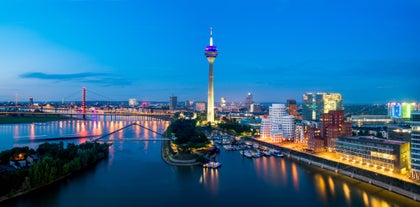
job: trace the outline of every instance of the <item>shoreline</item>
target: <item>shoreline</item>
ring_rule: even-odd
[[[163,161],[169,165],[176,166],[196,166],[201,164],[201,162],[197,162],[196,159],[192,160],[181,160],[175,159],[171,156],[167,145],[171,141],[162,141],[161,148],[161,157]]]
[[[55,121],[70,120],[80,120],[77,118],[69,117],[59,114],[44,113],[42,114],[27,114],[23,113],[18,115],[13,116],[7,115],[0,115],[0,125],[7,124],[22,124],[39,123],[43,123]]]
[[[251,138],[244,138],[247,140],[255,142],[262,145],[280,150],[284,153],[286,157],[292,159],[296,160],[301,163],[314,166],[323,169],[355,179],[363,182],[369,184],[379,187],[383,189],[397,194],[402,195],[415,201],[420,201],[420,184],[412,182],[408,182],[400,179],[377,173],[354,166],[347,164],[326,159],[312,154],[306,153],[277,145],[265,142]]]
[[[100,162],[108,158],[106,157],[94,163],[94,165],[88,166],[86,168],[82,169],[79,171],[73,172],[66,175],[64,175],[49,183],[23,191],[18,192],[10,196],[6,195],[2,196],[0,196],[0,204],[2,203],[6,203],[27,195],[29,194],[43,189],[58,184],[63,181],[74,176],[76,176],[80,173],[83,173],[84,171],[94,167]]]

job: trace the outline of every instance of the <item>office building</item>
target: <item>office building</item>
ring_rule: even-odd
[[[298,115],[297,112],[297,107],[296,100],[290,99],[288,99],[287,102],[286,106],[287,108],[288,114],[294,116],[296,119]]]
[[[343,136],[351,136],[352,134],[352,128],[351,123],[347,123],[344,119],[344,111],[342,110],[330,110],[328,113],[322,114],[321,123],[321,136],[325,141],[325,145],[329,151],[333,151],[334,149],[334,144],[338,137]]]
[[[320,119],[322,114],[327,113],[331,110],[343,110],[342,102],[342,98],[341,94],[337,93],[332,93],[318,92],[316,93],[307,93],[303,94],[303,101],[302,105],[303,109],[303,119],[306,120],[319,121]]]
[[[364,136],[360,136],[356,137],[339,137],[335,144],[336,152],[342,160],[346,160],[355,164],[359,164],[382,170],[406,174],[409,168],[410,144],[404,141],[388,140],[379,138]]]
[[[176,109],[178,104],[177,97],[178,96],[170,96],[169,101],[169,108],[170,110],[174,110]]]
[[[250,107],[253,102],[253,97],[252,93],[249,92],[247,95],[247,97],[245,99],[244,103],[245,109],[246,107],[249,111],[250,109]]]
[[[194,107],[196,111],[203,112],[206,110],[206,102],[198,101],[194,103],[195,107]]]
[[[410,177],[415,180],[420,181],[420,111],[415,111],[411,112],[411,139],[410,146],[411,154],[411,170]]]
[[[250,112],[255,113],[261,112],[261,105],[256,103],[252,103],[250,106]]]

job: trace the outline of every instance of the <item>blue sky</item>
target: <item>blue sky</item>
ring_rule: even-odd
[[[243,101],[248,92],[252,92],[256,102],[282,102],[291,97],[301,102],[303,93],[321,91],[342,93],[345,103],[385,103],[389,101],[420,101],[420,2],[416,0],[398,1],[394,0],[370,1],[363,0],[345,1],[322,0],[316,1],[306,0],[239,1],[235,0],[193,1],[152,0],[132,1],[125,0],[33,1],[0,1],[0,101],[14,100],[16,93],[23,101],[32,96],[36,102],[56,100],[80,100],[80,91],[83,86],[87,87],[88,100],[100,99],[125,100],[132,97],[142,101],[167,101],[172,94],[178,96],[178,100],[206,100],[207,88],[208,64],[204,56],[204,49],[208,42],[210,25],[214,28],[214,42],[220,51],[214,66],[215,80],[215,101],[225,96],[228,101]]]

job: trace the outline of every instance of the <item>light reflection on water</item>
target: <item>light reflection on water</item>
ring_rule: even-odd
[[[70,137],[93,136],[108,133],[116,130],[135,122],[155,131],[164,131],[170,122],[161,120],[151,121],[135,120],[134,118],[130,119],[126,118],[122,120],[104,121],[104,119],[99,119],[95,121],[83,120],[71,120],[57,121],[45,123],[12,124],[0,125],[0,151],[14,147],[23,146],[28,146],[35,149],[44,139]],[[154,138],[158,136],[158,135],[154,133],[137,126],[132,126],[135,132],[134,135],[129,136],[125,135],[127,130],[122,130],[105,138],[107,140],[122,139],[125,137],[147,137]],[[81,139],[73,139],[61,140],[64,142],[69,142],[79,144],[89,140],[86,138]],[[55,142],[52,140],[47,140],[50,142]],[[146,145],[145,150],[148,149]]]
[[[219,169],[202,168],[202,174],[199,180],[199,182],[203,185],[205,189],[213,195],[217,195],[219,191]]]
[[[174,167],[169,167],[159,159],[160,154],[160,144],[148,141],[144,142],[120,142],[119,139],[135,137],[154,138],[159,136],[138,126],[135,126],[109,136],[109,140],[113,139],[118,143],[110,147],[110,155],[105,165],[106,171],[102,172],[100,166],[95,172],[95,176],[88,181],[90,185],[102,187],[102,180],[93,181],[96,177],[100,176],[115,183],[121,182],[124,188],[117,189],[125,193],[123,198],[130,199],[139,198],[147,200],[149,196],[142,196],[135,193],[131,196],[131,191],[125,191],[126,186],[131,186],[133,180],[150,177],[150,179],[141,180],[141,184],[147,186],[153,191],[159,192],[161,186],[154,187],[153,179],[169,189],[169,194],[176,194],[179,190],[185,193],[191,193],[191,188],[194,188],[194,195],[202,199],[200,196],[210,196],[218,201],[233,197],[229,194],[234,190],[241,194],[246,195],[242,199],[247,200],[253,196],[267,198],[267,204],[269,200],[278,199],[283,193],[289,197],[284,198],[284,206],[293,206],[286,200],[291,196],[296,195],[300,198],[308,199],[306,206],[383,206],[388,207],[409,206],[411,205],[398,205],[399,196],[396,200],[390,196],[382,195],[386,190],[363,186],[361,183],[334,173],[327,173],[316,168],[312,169],[286,158],[266,157],[255,159],[242,158],[238,152],[222,152],[217,159],[223,163],[222,168],[216,170],[197,167],[180,168]],[[10,148],[16,145],[36,145],[40,143],[35,140],[41,138],[58,136],[77,136],[107,133],[132,123],[133,120],[115,120],[109,121],[88,121],[76,120],[53,122],[46,124],[32,124],[0,125],[0,147]],[[161,132],[170,124],[165,121],[144,121],[138,120],[137,122],[150,129]],[[58,200],[62,197],[72,197],[75,191],[86,186],[83,182],[79,187],[76,183],[68,195],[62,192],[52,196]],[[113,196],[100,193],[95,197],[93,192],[92,198]],[[230,182],[240,177],[241,183]],[[154,177],[155,174],[162,176],[162,180]],[[238,201],[245,206],[249,203]],[[122,176],[114,176],[117,171]],[[82,142],[79,140],[72,140],[71,142]],[[52,195],[46,195],[46,201]],[[138,157],[133,162],[133,156]],[[151,156],[156,158],[150,160]]]

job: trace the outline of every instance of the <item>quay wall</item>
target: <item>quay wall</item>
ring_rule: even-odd
[[[255,142],[261,145],[282,151],[285,156],[306,164],[312,165],[335,172],[336,173],[342,174],[350,177],[385,189],[405,196],[414,200],[420,201],[420,184],[409,182],[382,174],[367,170],[354,166],[330,160],[325,159],[312,154],[298,151],[287,148],[281,146],[275,145],[250,138],[246,138],[247,140]]]

